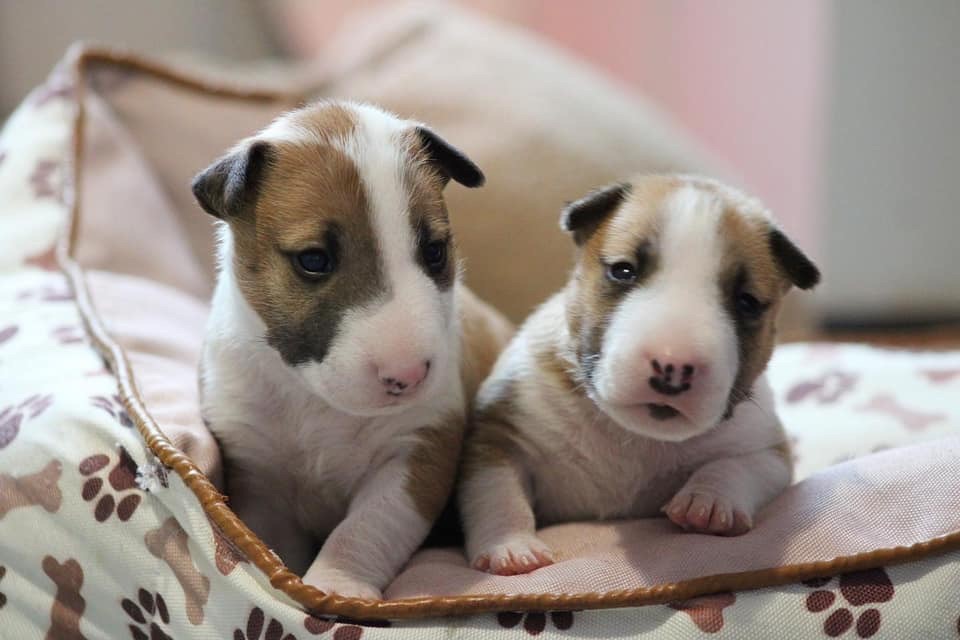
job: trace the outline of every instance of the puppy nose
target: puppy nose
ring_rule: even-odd
[[[698,366],[691,362],[670,362],[656,358],[651,358],[650,363],[653,375],[649,379],[649,386],[661,394],[669,396],[679,395],[691,389]]]
[[[405,394],[417,387],[427,377],[431,364],[428,359],[417,364],[394,367],[381,367],[378,371],[379,379],[389,395],[398,396]]]

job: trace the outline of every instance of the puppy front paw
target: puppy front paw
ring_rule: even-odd
[[[700,491],[687,492],[681,491],[662,509],[670,520],[685,530],[703,533],[731,536],[742,535],[751,529],[753,525],[752,518],[748,510],[740,506],[737,502],[719,494]]]
[[[552,550],[535,535],[531,534],[512,534],[492,544],[484,546],[480,552],[474,555],[470,564],[476,569],[493,574],[506,576],[530,573],[539,568],[553,564],[554,560]]]
[[[382,594],[379,589],[341,570],[328,568],[317,569],[311,568],[303,577],[303,582],[315,587],[327,594],[334,594],[344,597],[366,599],[382,599]]]

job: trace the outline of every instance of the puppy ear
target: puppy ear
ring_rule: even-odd
[[[572,233],[574,241],[578,246],[583,244],[593,233],[607,216],[612,213],[629,194],[632,186],[623,182],[592,191],[585,196],[567,205],[561,215],[560,224],[563,229]]]
[[[485,181],[485,177],[480,168],[463,153],[451,145],[433,131],[423,126],[416,126],[416,132],[422,146],[429,160],[441,174],[445,181],[453,180],[469,188],[481,187]]]
[[[790,282],[801,289],[811,289],[820,281],[820,271],[812,261],[788,238],[779,229],[771,228],[768,237],[769,246],[773,255],[780,267],[787,276]]]
[[[221,219],[226,219],[241,214],[254,204],[262,175],[272,153],[272,149],[267,142],[255,141],[236,150],[219,159],[194,177],[191,184],[192,191],[199,204],[208,213]]]

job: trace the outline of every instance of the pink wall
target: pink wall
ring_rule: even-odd
[[[801,245],[817,256],[822,194],[823,105],[825,53],[829,15],[826,0],[727,0],[719,3],[694,0],[610,0],[588,3],[577,0],[460,0],[462,4],[530,28],[588,60],[659,104],[704,143],[750,191],[762,198]],[[291,48],[304,56],[316,52],[344,13],[383,4],[386,0],[286,0],[283,21]]]
[[[825,0],[794,2],[762,0],[736,0],[725,2],[699,2],[695,0],[607,0],[588,10],[577,0],[533,0],[525,12],[526,24],[603,68],[660,104],[724,161],[749,189],[762,198],[799,242],[816,254],[822,195],[822,167],[824,132],[824,76],[828,10]]]

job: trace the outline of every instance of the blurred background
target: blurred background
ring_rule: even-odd
[[[960,126],[960,1],[939,0],[910,3],[894,0],[803,1],[733,0],[717,4],[692,0],[611,0],[589,4],[568,0],[464,0],[457,2],[487,16],[522,27],[592,65],[629,92],[648,99],[694,138],[723,169],[768,204],[794,239],[822,264],[827,278],[814,298],[816,315],[827,336],[905,336],[930,343],[960,339]],[[82,39],[121,45],[152,54],[194,57],[253,67],[329,55],[324,45],[354,12],[390,4],[381,0],[164,0],[0,0],[0,116],[8,114],[31,88],[41,82],[71,42]]]

